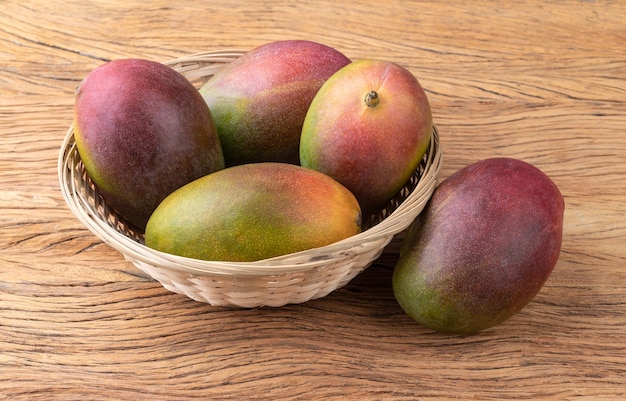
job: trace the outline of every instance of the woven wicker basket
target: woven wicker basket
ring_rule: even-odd
[[[280,306],[291,303],[299,303],[322,297],[343,286],[377,259],[396,235],[406,229],[422,210],[435,189],[442,160],[442,155],[437,130],[433,130],[430,146],[420,165],[404,188],[385,208],[374,215],[364,217],[364,230],[359,234],[327,246],[255,262],[240,263],[196,260],[163,253],[146,247],[143,243],[143,233],[131,226],[104,202],[86,172],[75,145],[73,127],[69,127],[59,155],[58,170],[62,193],[70,209],[83,224],[102,240],[121,253],[138,268],[157,280],[168,290],[186,295],[195,300],[218,306],[254,307],[265,306]],[[244,54],[238,51],[221,51],[194,55],[165,63],[180,72],[198,87],[225,64]]]

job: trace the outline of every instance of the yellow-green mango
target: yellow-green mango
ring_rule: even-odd
[[[149,220],[145,232],[145,242],[147,246],[163,252],[197,259],[219,261],[255,261],[327,245],[359,233],[361,220],[361,211],[356,199],[350,191],[331,178],[321,173],[295,165],[284,163],[266,162],[233,166],[198,179],[184,186],[168,196],[157,208]]]

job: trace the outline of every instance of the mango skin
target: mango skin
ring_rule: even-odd
[[[210,111],[195,87],[184,77],[174,70],[160,63],[141,59],[121,59],[106,63],[96,68],[81,82],[76,91],[74,114],[74,132],[77,148],[87,171],[106,203],[137,227],[143,229],[152,212],[165,197],[184,184],[224,167],[222,151]]]
[[[558,259],[562,241],[564,200],[559,190],[552,180],[536,167],[520,160],[508,158],[493,158],[477,162],[458,171],[442,182],[436,189],[425,209],[410,227],[392,278],[392,285],[395,297],[406,313],[418,322],[437,331],[464,334],[474,333],[496,325],[513,316],[534,298],[550,275]]]
[[[245,262],[260,260],[326,245],[360,233],[361,213],[358,203],[352,194],[340,184],[323,174],[294,165],[283,163],[265,162],[234,166],[206,176],[184,186],[166,198],[158,207],[148,222],[145,234],[145,245],[163,252],[203,260]]]
[[[267,43],[251,50],[216,73],[199,91],[212,111],[220,138],[227,166],[255,162],[279,162],[299,164],[299,139],[305,115],[313,98],[326,79],[350,61],[345,55],[330,47],[319,43],[302,40],[287,40]]]
[[[426,94],[417,79],[404,67],[388,61],[363,59],[355,61],[337,72],[326,81],[315,97],[307,113],[303,126],[300,145],[300,161],[302,166],[320,171],[332,177],[347,187],[358,199],[364,212],[369,213],[382,208],[406,183],[419,164],[428,147],[433,127],[431,108]],[[372,89],[378,96],[378,104],[370,108],[364,99]]]

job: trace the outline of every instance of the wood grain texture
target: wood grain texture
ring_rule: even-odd
[[[624,186],[626,163],[626,3],[618,1],[387,1],[297,1],[110,1],[4,0],[0,9],[0,400],[179,400],[222,399],[495,400],[626,400],[626,208]],[[57,181],[56,162],[63,137],[71,122],[74,88],[89,71],[109,59],[138,56],[160,61],[202,51],[229,48],[248,49],[267,41],[303,37],[333,46],[352,58],[379,58],[399,62],[414,73],[428,92],[444,150],[443,178],[471,162],[494,156],[516,157],[531,162],[552,177],[566,198],[563,252],[552,276],[532,303],[506,323],[472,336],[439,335],[411,321],[395,303],[389,282],[396,255],[387,254],[347,286],[322,299],[287,307],[245,310],[211,307],[168,292],[85,229],[65,206]]]

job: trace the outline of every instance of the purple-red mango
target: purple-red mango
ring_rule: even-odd
[[[212,112],[220,138],[227,166],[264,161],[299,164],[299,141],[303,122],[310,103],[322,84],[335,72],[350,62],[346,56],[334,48],[319,43],[303,40],[286,40],[267,43],[253,49],[223,68],[207,81],[200,91]]]
[[[428,147],[433,127],[431,111],[427,96],[415,76],[402,66],[391,62],[379,60],[358,60],[341,69],[326,81],[315,97],[306,116],[301,136],[300,149],[301,165],[327,174],[344,185],[355,194],[364,212],[369,213],[381,208],[404,186],[417,167]]]
[[[109,206],[138,228],[143,229],[151,214],[161,201],[172,192],[187,183],[224,167],[224,160],[212,116],[204,100],[192,84],[178,72],[160,63],[142,59],[120,59],[103,64],[92,71],[77,88],[74,115],[74,133],[77,147],[88,174]]]
[[[420,323],[437,331],[468,334],[494,326],[510,318],[530,302],[540,290],[557,263],[562,243],[564,200],[555,183],[539,169],[524,161],[508,158],[491,158],[474,163],[456,172],[438,186],[426,207],[410,227],[399,259],[393,273],[393,290],[397,300],[406,313]]]

